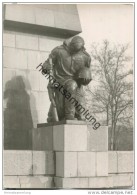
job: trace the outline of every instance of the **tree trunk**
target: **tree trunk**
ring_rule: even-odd
[[[110,146],[110,150],[114,150],[114,131],[113,124],[111,130],[111,135]]]

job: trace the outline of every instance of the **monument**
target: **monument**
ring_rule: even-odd
[[[83,85],[87,85],[92,79],[91,78],[91,73],[90,66],[91,60],[90,56],[86,51],[84,47],[84,40],[80,36],[76,36],[71,40],[70,44],[65,41],[64,41],[63,45],[59,46],[52,50],[50,55],[48,59],[44,62],[43,67],[43,73],[49,71],[50,77],[52,74],[52,78],[53,79],[49,80],[48,88],[49,96],[51,103],[50,109],[49,110],[48,117],[47,121],[50,122],[65,120],[84,120],[84,118],[81,113],[81,108],[80,110],[78,104],[82,103],[84,99],[84,95],[82,98],[83,90]],[[69,98],[72,97],[71,99]]]
[[[83,94],[83,87],[89,84],[92,79],[91,74],[91,59],[84,46],[84,42],[83,38],[79,36],[74,36],[70,42],[64,41],[62,45],[54,48],[46,61],[42,64],[42,74],[48,76],[49,81],[48,88],[49,98],[51,103],[46,124],[38,124],[38,133],[45,131],[46,136],[45,143],[39,147],[39,150],[50,150],[54,151],[55,159],[55,174],[54,179],[55,187],[60,188],[87,188],[92,186],[92,177],[98,178],[99,177],[104,177],[108,176],[108,148],[107,127],[101,127],[96,134],[95,130],[92,126],[93,124],[97,124],[95,118],[87,117],[87,112],[84,106],[85,98]],[[35,143],[41,143],[37,140],[38,134],[35,137]],[[36,144],[34,144],[34,149],[37,149]],[[89,182],[91,183],[89,187]],[[49,139],[51,143],[49,143]]]

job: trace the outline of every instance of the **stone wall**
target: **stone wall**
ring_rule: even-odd
[[[95,176],[93,172],[95,171],[93,166],[93,162],[95,159],[95,153],[98,153],[98,157],[100,152],[94,152],[90,159],[87,159],[88,155],[87,153],[83,154],[85,156],[82,156],[82,152],[78,152],[80,162],[74,166],[73,163],[73,171],[71,166],[65,166],[66,173],[73,172],[75,168],[77,173],[82,174],[85,176],[79,175],[79,177],[74,176],[70,178],[71,177],[67,177],[62,181],[61,176],[60,178],[54,177],[56,171],[54,165],[54,153],[51,151],[18,151],[8,150],[4,152],[4,175],[3,180],[4,178],[4,188],[52,188],[57,187],[64,186],[64,188],[75,188],[73,187],[80,188],[110,188],[129,187],[133,186],[133,180],[134,164],[133,155],[134,155],[132,151],[116,151],[108,152],[108,175],[101,176],[102,174],[103,168],[105,164],[101,164],[101,169],[99,169],[99,163],[103,163],[103,158],[101,158],[101,161],[96,161],[96,166],[100,172],[101,175]],[[67,152],[70,153],[74,153],[73,155],[65,156],[70,160],[71,164],[76,152]],[[88,177],[92,170],[92,176]],[[58,172],[61,171],[58,166]],[[92,159],[92,162],[89,160]],[[87,176],[84,175],[87,174]]]
[[[63,4],[59,5],[50,5],[46,4],[42,5],[38,4],[25,4],[5,4],[4,7],[3,52],[3,86],[4,100],[3,104],[4,110],[4,140],[5,149],[31,149],[32,143],[32,129],[36,127],[38,123],[42,123],[46,122],[48,110],[50,104],[47,89],[47,80],[35,67],[46,60],[51,50],[55,47],[62,44],[64,38],[67,38],[79,33],[81,29],[79,18],[76,5],[67,5]]]
[[[92,123],[88,123],[83,121],[61,121],[53,126],[48,124],[45,126],[33,130],[33,150],[4,150],[4,188],[52,188],[108,188],[131,187],[133,186],[134,160],[134,153],[130,151],[108,151],[108,140],[106,139],[108,134],[108,126],[102,126],[97,130],[93,130]],[[99,140],[106,140],[106,142],[102,141]]]

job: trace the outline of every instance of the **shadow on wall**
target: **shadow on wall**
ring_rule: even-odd
[[[5,88],[4,94],[4,98],[7,103],[7,105],[4,111],[4,149],[21,149],[19,150],[28,149],[32,149],[32,136],[33,122],[31,112],[30,101],[30,97],[26,90],[26,87],[22,76],[18,76],[14,77],[6,83]]]

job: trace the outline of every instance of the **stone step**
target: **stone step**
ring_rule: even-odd
[[[109,189],[118,188],[125,187],[123,188],[129,187],[133,187],[133,175],[132,173],[129,173],[125,174],[111,174],[107,177],[93,177],[73,178],[50,177],[44,176],[4,176],[3,179],[3,187],[4,189],[11,188],[9,189],[17,188],[15,189],[22,188],[65,188],[69,189],[76,188],[90,188],[94,189],[109,188]]]
[[[3,187],[4,189],[11,188],[9,189],[16,188],[34,188],[32,189],[39,188],[53,188],[54,186],[54,184],[53,177],[43,176],[4,176],[3,181]]]
[[[125,174],[112,174],[107,177],[89,177],[78,178],[80,177],[74,178],[66,178],[56,177],[54,178],[55,186],[58,188],[87,188],[85,189],[89,188],[96,189],[107,188],[105,189],[110,188],[108,189],[114,188],[129,187],[133,187],[133,174],[129,173]]]

